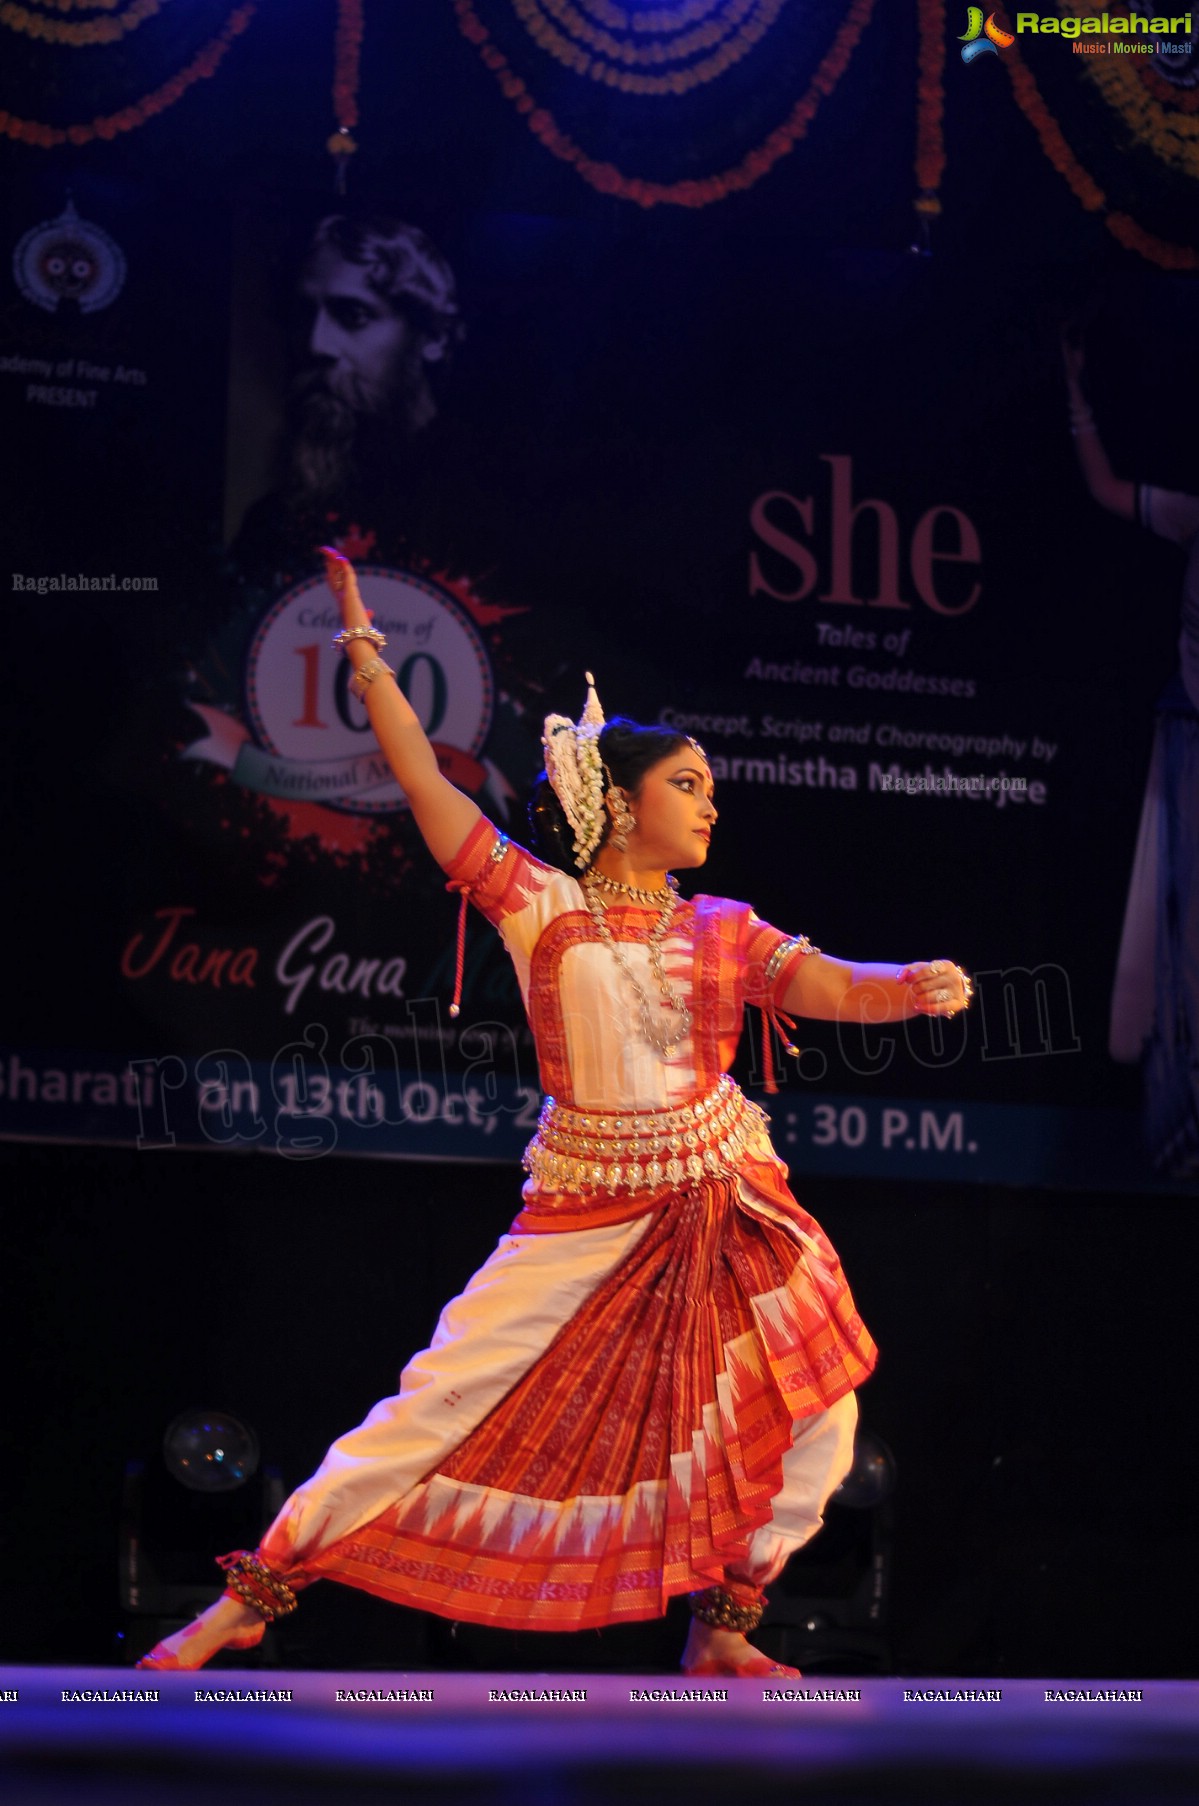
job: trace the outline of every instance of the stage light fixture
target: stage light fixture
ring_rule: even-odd
[[[829,1500],[821,1533],[793,1556],[772,1586],[763,1625],[763,1645],[774,1656],[803,1669],[875,1674],[887,1671],[891,1662],[886,1636],[892,1536],[891,1498],[896,1484],[896,1462],[883,1438],[859,1424],[851,1469]]]
[[[894,1457],[886,1443],[874,1432],[859,1426],[855,1439],[853,1463],[849,1472],[831,1497],[830,1503],[853,1509],[873,1509],[889,1498],[894,1490],[896,1474]]]
[[[197,1407],[178,1413],[168,1425],[156,1456],[128,1461],[124,1476],[119,1549],[120,1601],[126,1624],[118,1639],[122,1659],[132,1661],[163,1636],[187,1622],[217,1598],[224,1588],[215,1557],[237,1548],[254,1547],[282,1505],[285,1493],[281,1474],[261,1462],[258,1434],[244,1420],[229,1411]]]
[[[163,1437],[163,1455],[168,1470],[189,1489],[201,1492],[227,1492],[244,1484],[256,1471],[259,1463],[259,1443],[254,1431],[232,1414],[218,1411],[191,1410],[181,1413],[170,1425]]]

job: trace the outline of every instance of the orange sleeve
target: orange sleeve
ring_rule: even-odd
[[[747,923],[744,956],[745,993],[747,1003],[772,1009],[780,1008],[791,979],[804,958],[819,951],[804,935],[788,936],[750,912]]]
[[[447,888],[465,895],[493,925],[499,926],[505,918],[524,909],[557,873],[556,869],[537,860],[484,817],[480,817],[457,852],[445,866],[448,881]]]

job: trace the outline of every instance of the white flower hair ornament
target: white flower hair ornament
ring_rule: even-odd
[[[605,721],[591,672],[586,672],[587,694],[582,714],[577,724],[561,714],[545,717],[542,740],[546,774],[574,835],[575,865],[582,871],[589,865],[601,839],[605,822],[603,802],[603,767],[598,743]]]

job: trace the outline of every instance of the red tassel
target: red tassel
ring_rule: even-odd
[[[450,891],[458,890],[460,897],[460,906],[457,925],[455,975],[453,997],[449,1010],[450,1018],[455,1019],[461,1014],[461,1000],[464,977],[467,914],[468,910],[468,887],[451,884],[446,887]]]
[[[802,1050],[788,1037],[795,1026],[794,1019],[781,1010],[768,1004],[762,1004],[762,1053],[765,1091],[774,1096],[779,1090],[774,1059],[772,1029],[777,1029],[783,1039],[785,1052],[789,1055],[798,1058]]]
[[[767,1093],[773,1095],[778,1093],[778,1088],[773,1051],[772,1019],[769,1012],[763,1006],[761,1019],[762,1033],[762,1057],[765,1089]]]

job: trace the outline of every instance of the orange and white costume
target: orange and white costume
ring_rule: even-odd
[[[662,947],[666,973],[692,1013],[693,1031],[666,1059],[640,1037],[632,991],[597,932],[576,878],[537,861],[480,819],[449,868],[450,877],[498,928],[516,968],[548,1097],[514,1229],[443,1314],[431,1345],[404,1368],[399,1392],[333,1445],[318,1472],[291,1497],[261,1545],[261,1559],[295,1588],[326,1577],[447,1617],[515,1628],[572,1629],[660,1616],[671,1596],[735,1577],[761,1583],[819,1528],[824,1503],[851,1463],[857,1387],[877,1358],[828,1238],[792,1197],[762,1114],[727,1077],[747,1002],[775,1009],[810,945],[763,924],[746,905],[704,896],[678,906]],[[622,900],[605,919],[637,977],[653,991],[645,939],[660,912]]]

